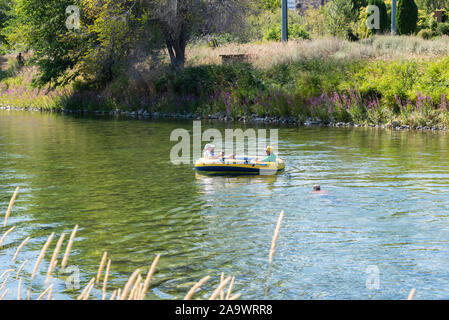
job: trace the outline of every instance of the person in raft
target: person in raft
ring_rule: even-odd
[[[206,144],[204,148],[203,158],[210,159],[217,159],[222,156],[219,155],[216,155],[214,151],[215,147],[215,145],[211,144]]]
[[[223,152],[220,153],[222,154],[215,154],[214,149],[215,149],[215,145],[211,144],[206,144],[204,148],[203,158],[210,159],[219,159],[219,158],[223,160],[228,158],[231,159],[235,159],[235,155],[233,153],[231,156],[225,157],[225,153]]]
[[[260,162],[276,162],[277,157],[276,154],[273,153],[273,148],[271,146],[267,146],[266,151],[267,156]],[[260,159],[256,158],[255,157],[254,161],[260,161]]]

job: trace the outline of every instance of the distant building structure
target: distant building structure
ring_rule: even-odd
[[[295,10],[296,6],[296,0],[287,0],[288,6],[289,9],[291,10]]]
[[[317,8],[326,4],[329,0],[295,0],[295,8],[297,12],[301,15],[303,15],[307,9],[312,8],[310,7]]]
[[[434,12],[434,16],[435,18],[439,23],[446,22],[447,18],[446,20],[445,10],[437,10]]]

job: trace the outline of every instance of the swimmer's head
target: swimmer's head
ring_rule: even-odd
[[[320,185],[316,184],[313,186],[313,191],[320,191],[321,190]]]

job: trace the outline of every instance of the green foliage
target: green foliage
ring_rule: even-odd
[[[422,10],[418,10],[418,14],[417,31],[424,29],[429,29],[436,33],[437,30],[438,22],[432,14],[428,14],[426,11]]]
[[[15,47],[33,50],[33,61],[38,65],[41,72],[35,83],[41,85],[51,82],[55,84],[61,84],[66,83],[76,76],[76,72],[66,72],[73,69],[81,57],[78,49],[83,47],[84,40],[76,34],[68,32],[65,24],[66,20],[65,11],[68,5],[73,5],[74,1],[64,0],[49,0],[43,2],[39,0],[16,0],[14,3],[14,18],[8,21],[7,26],[3,33],[6,37],[9,43]]]
[[[3,29],[6,27],[7,23],[10,18],[11,12],[10,2],[7,0],[0,0],[0,44],[6,44],[6,38],[3,34]]]
[[[309,40],[311,39],[309,34],[305,31],[303,27],[298,24],[289,24],[288,29],[289,40],[290,39],[304,39]],[[274,26],[273,26],[265,32],[264,36],[264,40],[273,41],[280,41],[281,39],[281,32],[282,28],[281,25],[276,25]]]
[[[430,29],[423,29],[418,32],[417,36],[423,39],[428,40],[434,37],[435,33]]]
[[[424,10],[428,13],[430,13],[436,10],[437,9],[441,9],[442,7],[442,0],[416,0],[416,3],[419,9]]]
[[[405,35],[414,33],[416,31],[418,18],[418,9],[414,1],[415,0],[398,0],[396,17],[397,21],[397,27],[399,34]]]
[[[357,21],[358,15],[358,11],[354,9],[354,5],[351,1],[343,0],[332,0],[325,6],[324,11],[326,19],[326,24],[328,32],[333,36],[345,37],[347,33],[348,29],[353,23]]]
[[[313,38],[318,37],[322,37],[327,35],[327,26],[326,19],[327,21],[327,16],[323,7],[318,8],[309,8],[305,13],[304,18],[301,22],[307,32],[313,36]]]
[[[361,8],[366,7],[369,1],[367,0],[351,0],[354,10],[356,10],[358,12]]]
[[[264,10],[268,10],[273,11],[279,8],[281,8],[282,2],[282,0],[258,0],[260,1],[260,5],[259,3],[260,8]]]
[[[449,35],[449,23],[445,22],[447,23],[440,23],[438,24],[437,31],[441,34],[445,35]]]

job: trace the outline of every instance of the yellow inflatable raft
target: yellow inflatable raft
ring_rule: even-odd
[[[255,157],[235,157],[235,159],[224,158],[210,159],[201,158],[196,161],[195,168],[198,172],[208,174],[241,174],[245,175],[249,174],[256,175],[273,175],[284,171],[285,167],[285,163],[281,158],[277,158],[276,162],[264,162],[254,161]]]

